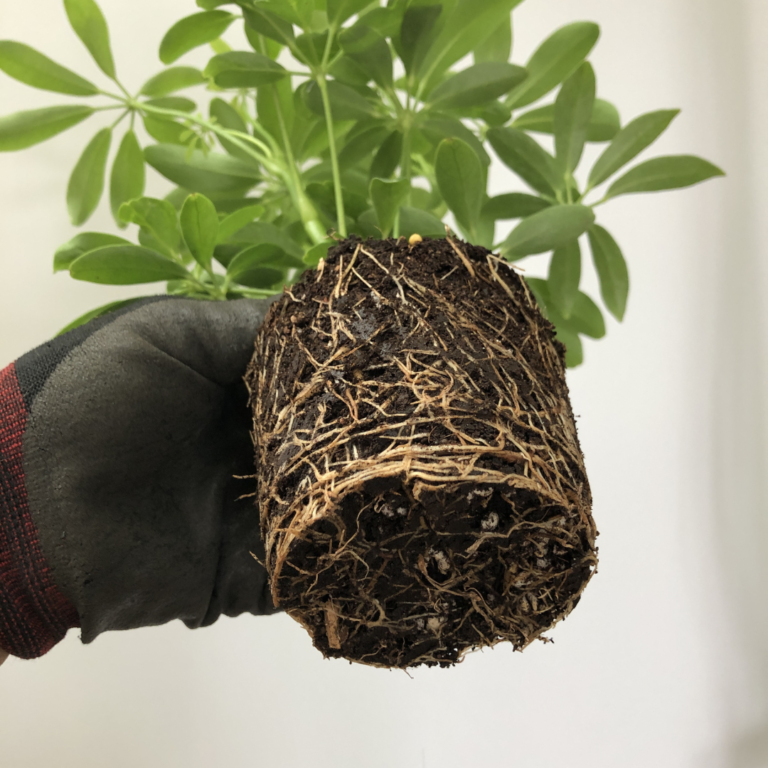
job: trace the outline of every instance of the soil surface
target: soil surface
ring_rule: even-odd
[[[253,412],[261,521],[274,602],[303,624],[323,654],[378,666],[403,668],[422,664],[448,666],[473,649],[508,641],[519,651],[572,611],[597,564],[590,491],[565,382],[564,351],[523,280],[506,262],[484,249],[453,239],[428,239],[411,247],[405,239],[340,241],[316,271],[309,271],[269,309],[247,377]]]

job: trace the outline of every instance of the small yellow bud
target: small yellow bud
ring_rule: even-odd
[[[409,244],[412,246],[420,242],[422,242],[422,237],[418,234],[412,234],[409,239]]]

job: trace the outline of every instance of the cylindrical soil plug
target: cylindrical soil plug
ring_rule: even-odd
[[[273,305],[260,332],[246,380],[251,393],[262,530],[274,601],[304,626],[324,655],[384,667],[451,665],[472,649],[508,641],[520,650],[572,611],[597,564],[591,497],[565,381],[564,352],[526,285],[506,262],[483,248],[448,239],[401,240],[345,240],[334,247],[316,271],[309,271]]]

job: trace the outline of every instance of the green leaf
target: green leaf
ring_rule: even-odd
[[[444,237],[446,233],[445,224],[438,218],[431,213],[413,207],[403,206],[400,210],[399,232],[401,236],[409,237],[413,234],[419,234],[423,237],[429,236],[434,237]]]
[[[290,77],[273,84],[257,88],[256,104],[259,123],[282,143],[282,131],[284,126],[287,133],[291,135],[294,125],[294,103]]]
[[[321,33],[315,33],[307,32],[296,37],[294,48],[296,51],[296,58],[311,68],[316,68],[321,66],[328,41],[328,31]],[[338,41],[334,39],[331,44],[331,56],[335,56],[338,51]]]
[[[454,138],[462,140],[470,146],[475,152],[482,165],[486,167],[490,165],[490,158],[477,136],[458,119],[450,117],[432,117],[423,121],[421,128],[426,138],[435,144],[439,144],[444,138]],[[426,111],[422,114],[429,115]]]
[[[0,42],[0,69],[13,78],[27,85],[44,90],[71,95],[90,96],[98,93],[98,88],[93,84],[68,69],[63,67],[36,50],[22,43],[5,40]]]
[[[328,252],[336,243],[332,240],[327,240],[315,245],[306,252],[302,259],[305,264],[311,267],[316,267],[322,259],[326,258]]]
[[[501,250],[504,257],[510,260],[533,254],[542,253],[559,248],[583,234],[595,222],[595,215],[591,208],[580,205],[558,205],[543,210],[526,218],[512,231],[503,244]]]
[[[611,141],[618,133],[621,128],[621,122],[619,113],[616,107],[610,102],[600,99],[595,99],[594,107],[592,117],[587,130],[587,142],[602,142]]]
[[[252,6],[244,6],[242,10],[246,25],[255,32],[285,45],[293,46],[295,38],[291,24],[269,10],[259,4]]]
[[[535,297],[538,305],[543,314],[555,325],[556,338],[566,347],[565,363],[568,368],[576,367],[583,363],[583,347],[579,334],[566,319],[562,317],[552,303],[548,281],[543,279],[526,277],[525,280]]]
[[[223,243],[229,240],[237,234],[241,229],[255,220],[264,214],[265,210],[264,206],[259,204],[248,206],[240,209],[227,216],[219,223],[218,238],[218,243]]]
[[[157,244],[168,256],[172,256],[179,248],[179,236],[176,210],[169,201],[146,197],[142,197],[123,204],[118,212],[119,218],[126,222],[135,223],[152,235]]]
[[[236,4],[236,0],[196,0],[196,5],[204,10],[210,11],[215,9],[221,6],[231,4]]]
[[[523,0],[456,0],[452,9],[444,14],[443,24],[429,52],[419,67],[419,77],[427,83],[427,93],[446,69],[475,49],[492,34],[499,24],[505,23],[512,11]]]
[[[589,186],[593,187],[602,183],[634,158],[657,139],[667,128],[675,117],[679,114],[679,110],[663,110],[640,116],[632,121],[619,132],[597,161],[591,171],[589,178]]]
[[[525,79],[528,73],[522,68],[508,63],[498,62],[483,62],[472,66],[446,79],[432,91],[429,97],[430,105],[438,109],[456,109],[483,105],[503,95]]]
[[[241,115],[235,107],[219,98],[215,98],[209,104],[210,115],[218,124],[227,129],[244,133],[248,133],[248,129]],[[217,137],[222,146],[228,153],[245,161],[251,166],[253,163],[253,158],[242,148],[223,136]]]
[[[101,70],[113,80],[116,76],[115,67],[110,44],[109,33],[106,21],[100,9],[95,0],[64,0],[64,5],[70,24],[77,35],[86,47]]]
[[[163,109],[180,111],[189,113],[194,112],[198,105],[192,100],[184,97],[176,96],[167,96],[165,97],[153,98],[143,102],[149,106]]]
[[[60,330],[56,335],[56,338],[95,319],[114,312],[149,297],[138,297],[129,299],[112,302],[90,311],[79,317]]]
[[[368,79],[372,79],[381,86],[388,88],[393,85],[393,63],[389,46],[384,38],[377,32],[369,27],[357,24],[351,28],[343,31],[339,36],[339,43],[342,49],[347,55],[360,69]]]
[[[189,130],[186,126],[176,120],[165,118],[155,117],[143,114],[142,119],[145,129],[149,135],[161,144],[174,144],[186,146]]]
[[[562,169],[567,173],[572,173],[577,167],[581,158],[589,126],[593,112],[596,89],[596,82],[593,67],[585,61],[565,82],[561,88],[555,104],[554,115],[554,129],[557,159]]]
[[[568,324],[572,326],[574,330],[589,337],[597,339],[604,337],[606,333],[605,322],[601,311],[592,299],[582,292],[579,292],[574,303],[571,315],[568,319]]]
[[[618,133],[621,127],[619,113],[615,106],[605,100],[595,99],[593,113],[587,131],[587,142],[604,142],[612,140]],[[550,134],[554,134],[554,115],[555,105],[551,104],[524,113],[514,120],[512,127],[522,130]]]
[[[435,4],[431,5],[412,5],[408,7],[403,16],[399,35],[393,40],[394,46],[405,68],[407,74],[418,69],[433,41],[436,23],[443,10],[440,5]]]
[[[105,128],[98,132],[88,144],[79,159],[70,177],[67,192],[67,206],[71,221],[74,226],[79,226],[89,219],[97,207],[102,195],[106,170],[106,166],[112,135],[111,129]]]
[[[218,87],[227,88],[253,88],[275,82],[288,76],[288,72],[279,64],[268,57],[259,53],[247,51],[233,51],[213,57],[208,64],[204,72],[206,76],[212,78]]]
[[[327,8],[328,22],[330,26],[336,28],[342,25],[348,19],[354,15],[359,13],[371,4],[371,0],[327,0]]]
[[[487,136],[493,148],[503,163],[534,189],[543,194],[554,196],[555,192],[561,185],[562,180],[555,161],[532,137],[515,128],[493,128],[488,131]]]
[[[511,110],[500,101],[496,100],[480,106],[481,107],[470,108],[462,111],[464,116],[471,117],[483,121],[490,127],[500,127],[506,124],[510,121],[512,114]]]
[[[468,144],[459,139],[445,139],[438,147],[435,164],[435,175],[440,192],[461,227],[469,233],[473,233],[477,227],[485,188],[482,167],[475,153]]]
[[[191,87],[205,83],[206,79],[200,70],[192,67],[180,66],[166,69],[145,82],[140,91],[142,95],[153,97],[159,97]]]
[[[611,141],[621,129],[621,118],[619,115],[619,110],[609,101],[602,99],[595,99],[595,106],[592,112],[592,117],[587,128],[587,141],[596,142]]]
[[[104,246],[120,244],[130,245],[131,243],[123,238],[108,234],[92,232],[86,232],[79,234],[58,248],[54,254],[53,267],[54,273],[67,270],[75,260],[87,252]]]
[[[562,342],[566,349],[565,362],[567,368],[574,368],[580,366],[584,360],[583,344],[578,333],[565,327],[556,325],[556,336],[559,341]]]
[[[192,192],[200,192],[209,196],[225,194],[243,194],[257,184],[261,177],[257,169],[252,165],[233,157],[213,152],[203,153],[200,149],[190,153],[183,147],[166,143],[144,148],[145,160],[162,175],[178,185]]]
[[[513,34],[512,33],[512,19],[511,14],[506,20],[502,20],[494,29],[491,33],[473,52],[473,56],[475,64],[489,61],[502,62],[508,62],[510,58],[511,54]]]
[[[377,114],[376,103],[371,99],[365,97],[356,90],[337,81],[329,81],[327,85],[329,98],[334,121],[360,120],[369,118]],[[304,92],[307,106],[311,111],[318,115],[324,115],[323,101],[320,90],[316,82],[312,81],[306,88]]]
[[[211,271],[214,248],[218,241],[219,229],[218,215],[214,204],[202,194],[197,193],[189,196],[185,202],[180,214],[180,221],[182,236],[186,245],[196,262],[209,272]]]
[[[490,250],[494,250],[496,222],[493,218],[483,215],[482,211],[478,220],[478,224],[476,228],[476,234],[474,238],[474,244],[482,246]]]
[[[254,5],[265,7],[286,21],[303,29],[313,30],[320,25],[314,12],[321,9],[316,0],[259,0]],[[327,25],[327,15],[324,21]]]
[[[570,317],[566,319],[560,313],[552,301],[550,285],[548,281],[537,278],[524,278],[534,294],[543,312],[555,326],[558,338],[567,345],[572,338],[582,334],[598,339],[603,337],[606,331],[604,319],[600,310],[590,297],[582,292],[578,292]],[[566,357],[567,364],[571,365]]]
[[[302,259],[289,254],[278,245],[273,243],[259,243],[245,249],[237,254],[227,267],[227,275],[232,279],[237,279],[243,274],[258,266],[268,266],[282,269],[295,268],[302,268],[306,266]]]
[[[113,216],[120,226],[125,226],[118,214],[119,210],[123,203],[143,196],[145,185],[145,169],[143,152],[132,129],[124,135],[113,164],[110,189],[110,197]]]
[[[410,192],[410,180],[404,179],[391,181],[379,178],[373,178],[370,184],[370,197],[378,219],[383,238],[389,237],[392,231],[398,211]]]
[[[93,114],[95,110],[91,107],[82,105],[52,107],[20,112],[0,118],[0,152],[21,150],[42,142],[78,124]]]
[[[234,257],[227,268],[227,279],[254,288],[268,288],[285,279],[286,269],[293,267],[304,269],[306,265],[287,254],[277,245],[266,243],[260,243],[244,250]]]
[[[400,30],[405,7],[405,3],[399,3],[384,7],[374,7],[359,16],[357,23],[365,25],[372,28],[385,38],[395,38],[398,34]]]
[[[159,55],[162,62],[166,64],[171,64],[186,53],[200,46],[214,41],[223,34],[237,17],[225,11],[212,10],[200,12],[181,19],[168,30],[160,44]]]
[[[521,193],[508,193],[487,199],[482,209],[483,215],[495,220],[524,218],[552,206],[549,202],[539,197]]]
[[[265,266],[261,267],[257,266],[249,270],[240,274],[234,282],[240,285],[244,285],[253,288],[268,289],[286,280],[286,271],[273,267]]]
[[[526,65],[529,77],[509,94],[506,104],[511,107],[519,108],[538,100],[566,79],[575,71],[590,52],[599,38],[600,30],[598,25],[590,22],[576,22],[558,30],[546,40],[534,53]]]
[[[232,131],[238,131],[241,133],[248,133],[248,127],[245,123],[242,116],[233,106],[222,99],[213,99],[209,107],[211,115],[216,121],[220,125]]]
[[[392,133],[377,120],[376,121],[360,123],[360,130],[356,131],[354,127],[347,136],[338,156],[340,168],[347,168],[370,156],[377,148],[381,147],[382,143]]]
[[[588,234],[594,262],[600,281],[601,295],[608,310],[621,322],[625,314],[629,288],[629,278],[627,266],[621,250],[616,242],[607,230],[595,224],[588,230]]]
[[[625,194],[660,191],[688,187],[717,176],[725,176],[724,172],[712,163],[695,156],[680,155],[655,158],[636,166],[612,184],[605,197],[610,198]]]
[[[574,240],[555,250],[550,263],[548,279],[551,302],[566,319],[570,316],[577,298],[581,274],[581,252],[578,240]]]
[[[101,284],[118,285],[128,285],[163,281],[188,277],[188,271],[181,265],[152,250],[132,245],[114,245],[104,247],[88,252],[76,260],[70,267],[70,274],[74,279]]]
[[[267,243],[278,246],[283,251],[299,260],[303,257],[303,249],[280,229],[271,223],[258,221],[247,225],[238,232],[238,241],[257,244]]]
[[[384,140],[375,155],[371,165],[370,174],[372,178],[376,177],[389,179],[393,175],[401,160],[403,136],[399,131],[395,130]]]

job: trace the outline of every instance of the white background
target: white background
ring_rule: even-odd
[[[0,671],[0,768],[201,768],[205,766],[292,768],[457,768],[494,765],[528,768],[768,767],[768,615],[766,595],[768,520],[762,471],[765,461],[764,352],[760,299],[767,283],[761,259],[765,253],[768,156],[765,144],[768,8],[762,0],[527,0],[516,12],[515,61],[523,64],[537,44],[559,25],[581,19],[598,21],[604,33],[593,55],[600,95],[618,104],[624,122],[651,109],[682,107],[682,113],[652,153],[698,153],[727,169],[728,177],[682,192],[622,198],[600,209],[600,219],[618,238],[630,264],[632,290],[625,324],[610,322],[607,339],[586,344],[586,365],[568,375],[594,496],[594,513],[600,532],[600,569],[575,613],[553,632],[555,645],[535,645],[520,655],[505,647],[472,656],[456,669],[389,672],[323,660],[301,628],[286,617],[222,619],[211,628],[190,632],[179,622],[159,628],[104,635],[83,647],[75,630],[46,657],[30,663],[11,658]],[[95,129],[81,127],[24,153],[0,155],[0,367],[48,338],[74,317],[109,300],[146,292],[80,284],[50,271],[53,250],[72,235],[63,197],[71,165]],[[100,0],[110,23],[118,70],[133,90],[158,69],[157,44],[170,23],[196,10],[191,0]],[[25,41],[88,77],[100,77],[68,26],[59,0],[0,0],[0,37]],[[67,97],[36,92],[0,75],[0,114],[67,101]],[[495,192],[519,188],[502,167],[493,166]],[[105,205],[88,229],[113,229]],[[591,266],[584,284],[596,296]]]

